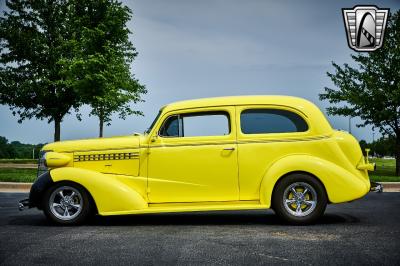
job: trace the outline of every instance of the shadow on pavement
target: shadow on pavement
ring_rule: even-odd
[[[283,222],[271,211],[264,212],[256,211],[224,211],[226,212],[182,213],[145,214],[134,215],[112,216],[105,217],[101,216],[94,217],[85,225],[94,226],[153,226],[186,225],[190,226],[195,225],[277,225],[288,226]],[[9,221],[9,224],[16,225],[47,226],[57,226],[46,219],[44,215],[39,213],[35,214],[28,214],[15,216]],[[322,218],[317,221],[315,225],[334,224],[341,224],[358,223],[359,219],[353,216],[346,214],[330,213],[326,213]]]

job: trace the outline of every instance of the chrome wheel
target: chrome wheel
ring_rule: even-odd
[[[317,203],[317,194],[315,189],[309,184],[305,182],[297,182],[289,185],[285,190],[283,194],[283,204],[287,212],[292,215],[298,217],[303,217],[308,215],[314,211],[316,207]]]
[[[78,216],[82,212],[83,204],[83,199],[81,193],[76,189],[70,186],[63,186],[54,190],[51,195],[49,199],[49,208],[52,214],[59,219],[66,221],[71,220]]]

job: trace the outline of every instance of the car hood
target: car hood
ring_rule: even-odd
[[[140,145],[139,136],[125,136],[121,137],[99,138],[78,140],[68,141],[62,141],[58,142],[50,143],[44,146],[42,150],[46,151],[63,152],[91,151],[111,150],[118,149],[126,149],[139,148]]]

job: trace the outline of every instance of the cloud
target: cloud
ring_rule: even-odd
[[[170,102],[185,99],[228,95],[261,94],[282,94],[300,96],[311,100],[324,110],[328,103],[319,101],[318,96],[325,86],[333,86],[325,72],[333,70],[330,64],[331,60],[339,63],[352,62],[349,54],[353,52],[348,48],[342,19],[341,8],[354,6],[357,1],[274,1],[254,0],[250,1],[228,0],[199,1],[163,0],[141,1],[125,1],[133,11],[133,19],[128,25],[132,32],[131,39],[139,54],[132,66],[133,71],[138,79],[147,86],[149,93],[144,96],[146,102],[135,107],[145,112],[145,117],[130,117],[126,120],[121,120],[115,115],[111,126],[105,128],[105,136],[130,134],[134,131],[142,132],[149,125],[160,107]],[[19,126],[6,107],[0,107],[1,134],[11,139],[33,142],[51,141],[53,128],[44,121],[28,121]],[[96,118],[87,116],[89,108],[85,105],[82,109],[84,122],[78,122],[73,115],[66,117],[62,125],[62,139],[96,137],[98,131]],[[341,117],[329,117],[333,127],[343,129],[348,129],[348,119]],[[353,125],[353,133],[358,138],[371,140],[371,129],[357,129]],[[399,1],[382,1],[375,3],[380,7],[400,8]]]

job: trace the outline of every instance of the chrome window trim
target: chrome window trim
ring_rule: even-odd
[[[226,116],[226,117],[228,121],[228,127],[229,131],[227,135],[216,135],[206,136],[208,135],[202,136],[194,136],[196,137],[213,137],[230,136],[232,133],[232,129],[231,114],[226,110],[217,110],[213,111],[205,111],[193,112],[178,114],[174,114],[169,116],[165,119],[164,120],[158,130],[157,135],[158,137],[165,138],[184,138],[184,129],[183,118],[185,115],[190,116],[200,116],[195,114],[203,114],[207,115],[207,113],[214,114],[220,114]],[[164,136],[160,134],[161,130],[164,126],[167,120],[174,116],[178,116],[178,126],[179,136]]]

